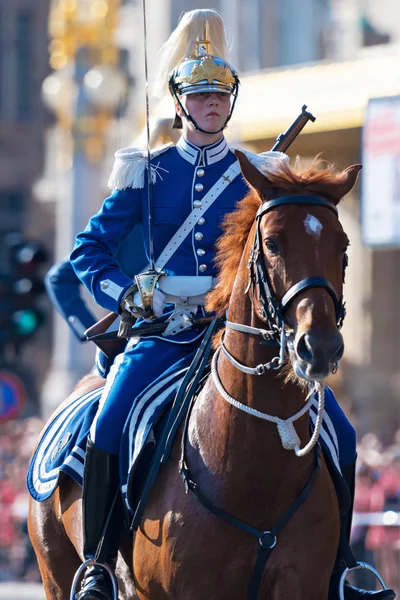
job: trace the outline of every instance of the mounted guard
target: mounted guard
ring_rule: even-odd
[[[118,466],[121,436],[128,414],[136,415],[137,420],[129,423],[131,430],[142,430],[144,417],[162,403],[169,394],[173,398],[183,381],[206,335],[205,319],[214,316],[204,310],[205,297],[216,285],[215,245],[221,234],[221,221],[235,210],[237,202],[248,194],[249,185],[242,175],[237,157],[226,141],[223,131],[232,115],[239,88],[239,78],[234,68],[230,66],[223,22],[218,12],[211,10],[195,10],[185,14],[174,32],[161,50],[160,72],[175,101],[175,126],[184,130],[176,146],[170,144],[145,152],[131,148],[118,151],[109,182],[112,192],[84,231],[77,236],[71,260],[75,272],[101,306],[121,315],[120,335],[131,336],[124,352],[118,356],[107,378],[87,440],[83,484],[83,556],[89,562],[75,600],[116,600],[116,582],[113,574],[121,529],[120,486]],[[341,470],[353,495],[354,489],[355,433],[330,392],[326,398],[326,410],[337,431]],[[143,224],[144,240],[150,266],[146,273],[136,275],[134,282],[122,272],[114,257],[120,244],[137,224]],[[289,160],[281,151],[261,155],[239,154],[241,164],[250,174],[247,179],[257,190],[256,180],[261,174],[256,167],[262,165],[264,178]],[[345,600],[366,600],[370,595],[376,600],[393,600],[394,591],[366,592],[345,583]],[[345,566],[339,548],[333,580],[340,578]],[[352,511],[351,506],[342,516],[342,530],[348,536]],[[146,335],[141,335],[145,321],[149,321]],[[345,194],[355,182],[350,177]],[[133,325],[131,316],[139,319]],[[136,331],[142,336],[134,339]]]

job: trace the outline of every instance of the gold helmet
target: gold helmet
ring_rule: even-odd
[[[217,56],[212,55],[209,50],[209,42],[206,40],[200,40],[196,42],[197,48],[196,56],[185,57],[175,68],[171,73],[169,83],[172,88],[180,95],[201,92],[222,92],[234,94],[237,88],[239,81],[236,71],[224,60]]]
[[[233,100],[229,116],[224,125],[219,131],[225,128],[231,117],[238,93],[239,83],[239,79],[236,72],[227,61],[210,53],[209,48],[210,42],[206,39],[196,41],[196,55],[184,57],[174,69],[170,75],[169,80],[169,89],[175,101],[181,108],[186,118],[192,122],[197,129],[206,133],[216,133],[202,130],[184,108],[179,96],[203,92],[218,92],[227,93],[233,96]],[[174,127],[180,128],[182,125],[179,116],[175,117]]]

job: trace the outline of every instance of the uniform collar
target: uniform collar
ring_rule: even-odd
[[[182,135],[176,145],[177,150],[181,157],[183,158],[193,165],[198,165],[203,162],[205,166],[211,165],[225,158],[229,151],[229,148],[226,140],[224,136],[217,142],[211,145],[203,147],[198,147],[191,143]]]

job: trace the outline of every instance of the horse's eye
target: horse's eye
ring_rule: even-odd
[[[265,246],[268,251],[269,252],[273,254],[278,254],[279,252],[279,248],[275,241],[269,238],[268,237],[265,241]]]

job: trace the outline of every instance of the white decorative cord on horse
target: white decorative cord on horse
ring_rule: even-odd
[[[298,457],[303,456],[312,450],[318,440],[323,419],[325,404],[325,384],[322,382],[313,382],[314,386],[307,397],[304,407],[294,415],[286,419],[282,419],[278,417],[267,414],[252,408],[238,401],[228,394],[223,386],[218,374],[217,365],[217,360],[221,347],[216,350],[212,360],[211,371],[217,390],[226,401],[236,408],[256,417],[276,424],[282,443],[283,449],[294,450]],[[304,448],[300,448],[301,441],[292,423],[308,412],[313,401],[313,396],[316,391],[318,394],[318,411],[314,431],[311,438]]]

